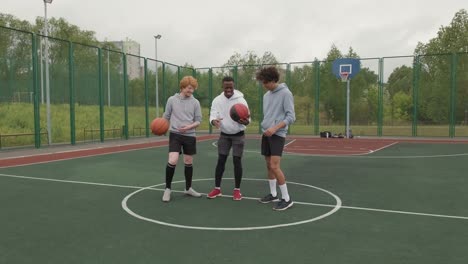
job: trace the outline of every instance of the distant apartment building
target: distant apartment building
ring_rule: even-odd
[[[125,53],[140,56],[140,44],[128,38],[125,39],[127,40],[121,41],[111,41],[111,43],[115,45],[117,49]],[[127,56],[127,71],[129,80],[130,80],[142,77],[141,72],[140,58],[132,56]]]

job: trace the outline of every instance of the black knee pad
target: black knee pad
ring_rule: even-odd
[[[236,167],[241,168],[242,166],[241,160],[242,158],[237,156],[233,156],[233,161],[234,167]]]
[[[225,164],[226,161],[228,156],[227,155],[223,155],[219,154],[218,157],[218,163],[223,164]]]

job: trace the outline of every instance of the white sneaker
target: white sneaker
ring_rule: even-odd
[[[171,198],[171,190],[172,189],[166,188],[163,195],[162,200],[164,202],[169,202]]]
[[[184,193],[187,195],[189,195],[193,197],[201,197],[201,194],[197,192],[192,188],[190,186],[189,190],[185,190]]]

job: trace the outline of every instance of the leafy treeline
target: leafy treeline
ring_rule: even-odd
[[[456,13],[450,25],[441,27],[437,35],[427,43],[419,43],[415,49],[411,62],[395,67],[386,80],[379,76],[378,67],[368,68],[362,60],[360,73],[352,80],[351,103],[351,116],[353,124],[376,124],[378,120],[379,102],[383,105],[383,120],[386,125],[408,123],[415,118],[420,122],[430,124],[447,124],[450,120],[450,112],[453,107],[456,122],[466,122],[468,110],[468,15],[464,8]],[[260,117],[262,89],[255,80],[255,73],[261,65],[274,64],[281,68],[283,81],[288,83],[295,96],[297,116],[300,124],[313,124],[315,109],[319,109],[320,124],[342,124],[346,118],[345,87],[332,73],[331,63],[338,58],[361,58],[351,47],[344,54],[333,44],[325,57],[314,62],[281,64],[271,52],[266,52],[261,56],[250,51],[243,55],[238,53],[231,56],[223,66],[204,69],[196,69],[191,65],[187,64],[181,67],[167,63],[158,63],[159,86],[161,90],[160,105],[164,105],[166,98],[178,91],[178,80],[185,75],[196,75],[201,86],[196,94],[204,107],[209,107],[211,98],[221,92],[221,78],[226,75],[234,76],[237,80],[237,86],[245,95],[249,103],[254,118]],[[77,103],[84,104],[99,104],[98,79],[99,75],[98,52],[94,46],[105,47],[116,50],[111,44],[98,42],[94,32],[82,30],[62,19],[51,18],[50,36],[60,39],[65,39],[80,44],[74,44],[74,72]],[[0,28],[0,101],[15,101],[14,93],[32,92],[31,53],[31,34]],[[55,39],[51,41],[50,57],[53,89],[52,98],[54,103],[68,103],[69,49],[68,42]],[[103,81],[104,87],[108,87],[108,75],[110,82],[111,92],[109,96],[113,105],[120,105],[124,104],[123,73],[123,61],[121,53],[103,51]],[[0,25],[26,31],[39,33],[43,26],[43,18],[37,18],[34,24],[20,20],[10,15],[0,14]],[[128,103],[133,106],[145,106],[145,78],[129,79]],[[147,81],[149,87],[155,87],[154,70],[148,70]],[[150,106],[154,105],[155,89],[151,88],[147,90]],[[379,88],[383,85],[383,91],[380,96]],[[107,96],[103,96],[107,104]]]

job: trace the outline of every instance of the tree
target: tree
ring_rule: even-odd
[[[456,56],[458,63],[455,64],[457,68],[456,74],[457,78],[456,89],[457,93],[456,100],[456,108],[455,112],[457,120],[463,120],[468,104],[468,65],[468,13],[464,8],[456,13],[449,26],[442,26],[439,30],[436,37],[432,39],[427,43],[418,43],[415,51],[415,55],[420,55],[421,71],[421,75],[419,87],[421,87],[419,99],[418,118],[421,120],[431,122],[447,122],[449,117],[448,112],[449,111],[450,99],[452,68],[452,56]]]
[[[392,123],[395,117],[396,119],[395,111],[397,110],[396,106],[397,102],[395,100],[395,95],[400,93],[411,97],[410,95],[412,90],[413,74],[413,69],[410,67],[403,65],[403,66],[395,68],[389,77],[387,82],[386,89],[389,95],[390,105],[390,115]],[[405,108],[404,110],[400,109],[397,111],[410,111],[403,115],[399,114],[398,116],[403,116],[407,117],[411,115],[412,108]]]
[[[15,97],[21,97],[22,93],[32,93],[32,86],[30,80],[32,79],[31,36],[32,35],[21,31],[31,31],[31,24],[27,21],[18,19],[11,15],[0,13],[0,26],[0,101],[4,100],[9,101],[15,100]],[[9,29],[4,27],[14,28],[18,30]]]

